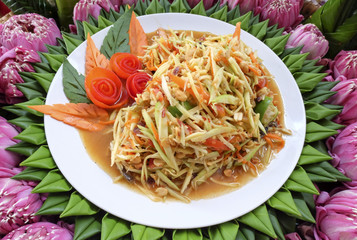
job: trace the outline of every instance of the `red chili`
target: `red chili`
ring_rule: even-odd
[[[148,81],[152,79],[152,77],[146,73],[144,72],[138,72],[131,75],[127,79],[126,84],[126,88],[130,97],[134,99],[136,98],[137,94],[141,94],[144,90]]]
[[[115,73],[109,70],[99,67],[95,67],[88,73],[85,79],[85,89],[88,97],[93,103],[99,107],[109,109],[114,108],[118,108],[122,106],[128,102],[128,96],[125,90],[122,86],[122,82]]]
[[[135,73],[140,69],[142,68],[142,65],[138,58],[134,55],[129,53],[116,53],[111,57],[110,62],[110,66],[113,71],[122,79],[126,79],[131,75]]]

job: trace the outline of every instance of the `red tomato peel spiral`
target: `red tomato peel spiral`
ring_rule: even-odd
[[[104,68],[96,67],[91,70],[88,74],[85,79],[85,88],[87,95],[92,102],[99,107],[108,109],[113,108],[118,108],[123,105],[128,101],[128,97],[126,93],[123,88],[122,83],[118,76],[113,72]]]
[[[131,75],[135,73],[140,69],[142,68],[142,65],[138,58],[134,55],[129,53],[116,53],[111,57],[110,62],[110,66],[113,71],[122,79],[126,79]]]
[[[134,99],[138,95],[136,94],[141,94],[144,90],[146,86],[146,83],[152,78],[151,76],[144,72],[138,72],[133,74],[127,79],[126,84],[126,88],[130,97]]]

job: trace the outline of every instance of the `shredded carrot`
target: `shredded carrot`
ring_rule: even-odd
[[[90,71],[91,70],[96,67],[100,67],[102,68],[109,69],[109,60],[102,54],[96,46],[89,33],[88,34],[87,39],[87,43],[85,61],[85,74],[87,75]]]
[[[147,37],[140,23],[136,17],[135,13],[133,11],[131,19],[128,33],[129,37],[129,40],[130,52],[135,55],[139,56],[143,56],[145,53],[144,47],[148,45]]]
[[[241,30],[241,22],[237,22],[235,31],[233,35],[233,38],[237,37],[238,40],[240,40]]]
[[[259,76],[261,76],[261,71],[258,69],[257,69],[254,67],[250,65],[248,67],[250,70],[251,71],[256,75]]]
[[[109,115],[107,111],[92,104],[80,103],[68,103],[66,104],[42,105],[27,106],[30,108],[50,116],[55,119],[63,122],[67,124],[83,130],[94,131],[99,131],[105,128],[106,125],[114,123],[109,119]]]
[[[269,133],[265,135],[264,138],[268,144],[273,148],[271,149],[277,149],[279,151],[284,147],[285,143],[284,139],[280,136],[276,134],[272,133]]]

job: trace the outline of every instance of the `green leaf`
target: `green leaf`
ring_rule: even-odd
[[[94,214],[98,213],[100,209],[90,202],[76,191],[71,194],[71,195],[68,203],[66,207],[63,211],[60,216],[60,218],[72,216],[95,215]]]
[[[302,67],[305,60],[308,55],[308,53],[304,53],[306,54],[291,54],[283,58],[282,60],[288,68],[292,74],[300,70]]]
[[[129,40],[128,32],[133,9],[132,7],[131,9],[123,14],[113,25],[108,32],[108,33],[104,39],[100,51],[109,59],[114,53],[119,52],[125,52],[130,53]]]
[[[304,102],[306,114],[306,118],[309,120],[311,120],[315,121],[320,120],[329,116],[334,116],[340,113],[340,111],[338,110],[332,110],[321,105],[317,103],[311,102]]]
[[[35,125],[31,125],[16,136],[13,138],[16,139],[36,145],[41,145],[45,143],[46,143],[46,139],[44,130],[43,125],[37,125],[33,124]]]
[[[43,54],[49,63],[49,64],[54,71],[58,71],[59,67],[60,67],[67,56],[64,54],[55,54],[43,53]]]
[[[300,214],[296,206],[295,205],[291,194],[290,191],[284,188],[282,188],[272,196],[267,202],[271,207],[279,210],[286,213],[299,216]]]
[[[277,237],[275,233],[271,222],[269,216],[266,206],[263,204],[252,211],[239,218],[238,221],[243,223],[251,227],[268,235],[273,238]]]
[[[240,225],[236,240],[253,240],[255,239],[255,235],[253,230],[247,227]]]
[[[272,223],[274,230],[277,235],[277,238],[280,240],[285,240],[284,233],[282,228],[279,222],[280,222],[280,220],[277,215],[276,211],[272,208],[268,208],[269,217]],[[295,203],[294,204],[295,206]]]
[[[345,127],[345,125],[338,124],[332,121],[326,119],[322,119],[322,120],[316,122],[320,125],[326,127],[330,129],[337,130],[341,129]]]
[[[226,4],[225,6],[218,11],[217,11],[210,15],[211,18],[213,18],[223,21],[227,21],[227,14],[228,8]]]
[[[29,157],[20,163],[20,166],[35,167],[35,168],[48,169],[53,169],[57,166],[56,165],[51,155],[51,153],[48,147],[44,145],[39,148]]]
[[[304,100],[311,102],[319,103],[323,103],[325,101],[329,98],[336,94],[336,92],[334,92],[327,90],[323,90],[316,88],[313,91],[306,93],[303,95]]]
[[[43,118],[39,117],[38,117],[34,115],[27,114],[14,119],[8,120],[8,122],[17,126],[23,129],[27,128],[28,127],[33,124],[38,124],[43,123]]]
[[[26,156],[30,156],[31,155],[35,152],[38,147],[39,146],[35,145],[25,142],[21,142],[6,148],[6,150],[7,150],[21,154]]]
[[[277,24],[274,25],[269,27],[268,27],[266,36],[265,37],[266,39],[281,36],[284,31],[284,28],[277,28]]]
[[[276,211],[277,218],[279,219],[279,222],[282,229],[284,233],[288,233],[295,232],[296,230],[296,224],[297,222],[295,217],[291,216],[288,215],[282,212],[278,211]]]
[[[84,84],[85,78],[82,74],[79,74],[75,68],[71,65],[67,59],[66,59],[63,64],[63,83],[64,93],[71,103],[91,103],[91,102],[87,97]]]
[[[32,65],[34,68],[35,72],[40,73],[55,73],[55,72],[47,62],[45,63],[46,62],[42,62],[40,63],[33,63]],[[42,53],[41,53],[42,55],[44,54]]]
[[[316,87],[316,89],[323,90],[330,90],[339,83],[337,82],[339,81],[328,82],[330,81],[322,81],[318,83]]]
[[[260,40],[263,40],[267,32],[268,24],[269,20],[266,20],[257,24],[252,25],[249,29],[248,32],[252,34],[254,36]]]
[[[324,73],[312,73],[300,72],[296,72],[298,73],[294,73],[293,75],[302,93],[308,92],[313,90],[318,83],[328,74]]]
[[[284,50],[286,44],[289,37],[289,34],[285,35],[279,36],[278,37],[268,38],[264,40],[264,43],[269,47],[278,55],[280,55]]]
[[[165,231],[160,229],[149,227],[143,225],[137,224],[133,224],[131,227],[133,240],[154,240],[159,239],[164,235]]]
[[[239,17],[240,17],[240,9],[238,4],[236,7],[230,10],[227,14],[227,22],[228,22]]]
[[[67,33],[63,32],[62,35],[64,42],[66,46],[67,52],[70,54],[84,41],[74,38]]]
[[[315,220],[310,211],[301,193],[295,193],[294,196],[294,201],[301,214],[300,216],[297,216],[297,218],[301,219],[301,220],[313,223],[315,223]]]
[[[168,0],[160,0],[160,3],[163,7],[165,11],[165,12],[169,12],[171,4]]]
[[[229,23],[235,25],[239,22],[241,22],[241,29],[247,31],[249,28],[249,21],[252,15],[252,12],[251,11],[241,16],[230,21]]]
[[[197,228],[199,229],[175,229],[173,232],[172,239],[175,240],[202,240],[203,238],[203,237],[201,229]]]
[[[88,33],[92,36],[94,34],[101,30],[101,29],[86,22],[83,22],[83,26],[84,30],[85,38],[87,38]]]
[[[347,177],[340,172],[328,162],[325,161],[325,162],[318,163],[307,166],[306,169],[307,171],[312,172],[314,168],[315,169],[315,173],[318,168],[321,170],[319,171],[324,171],[328,173],[330,177],[334,178],[338,181],[351,181],[351,179]]]
[[[152,0],[150,4],[147,9],[146,8],[145,14],[150,15],[148,14],[164,13],[165,13],[165,11],[164,7],[160,4],[158,0]]]
[[[76,217],[75,221],[75,225],[74,240],[85,240],[89,239],[99,233],[100,233],[101,229],[101,224],[99,220],[96,217],[92,216],[87,216],[83,217]],[[99,238],[94,238],[97,239]]]
[[[47,93],[53,79],[55,75],[54,73],[33,73],[33,75],[36,80],[42,87]]]
[[[37,105],[43,105],[45,104],[44,99],[43,97],[39,97],[29,100],[29,101],[16,104],[14,106],[26,111],[34,115],[41,117],[43,117],[43,114],[35,110],[28,108],[28,106]]]
[[[70,198],[70,197],[68,193],[52,193],[50,194],[49,194],[42,206],[37,212],[36,215],[60,215],[63,211],[67,205]]]
[[[217,1],[211,8],[206,11],[207,16],[210,16],[214,13],[220,10],[221,9],[220,5],[220,1]]]
[[[45,44],[45,45],[47,49],[49,54],[61,54],[68,55],[67,50],[61,46],[57,46]]]
[[[236,223],[232,222],[227,222],[214,226],[209,227],[208,231],[210,238],[211,239],[215,239],[226,240],[235,239],[237,235],[239,227],[240,226]]]
[[[27,168],[18,174],[12,177],[12,179],[18,180],[35,181],[40,181],[47,175],[48,171],[43,169],[34,168],[30,167],[27,167]]]
[[[44,193],[61,192],[65,192],[69,191],[73,188],[72,187],[58,169],[56,169],[49,172],[48,173],[42,180],[32,191],[32,192],[37,193]]]
[[[183,1],[185,0],[176,0],[171,4],[170,9],[169,11],[172,12],[184,13],[188,12],[188,10],[185,6],[184,2]]]
[[[148,6],[149,2],[148,0],[144,1],[137,1],[137,2],[134,9],[135,13],[140,16],[143,15],[145,15],[145,12]]]
[[[306,125],[306,133],[305,140],[308,144],[309,143],[320,140],[325,139],[330,136],[337,134],[338,132],[335,130],[330,129],[326,127],[320,125],[314,122],[311,122]]]
[[[306,145],[303,149],[298,162],[299,165],[304,165],[322,162],[323,161],[327,161],[332,159],[332,157],[321,152],[314,148],[310,145]]]
[[[16,84],[16,86],[24,95],[27,99],[32,99],[38,97],[42,97],[46,95],[46,93],[40,85],[33,82],[27,82],[29,83],[24,82],[26,83],[20,83]]]
[[[101,238],[101,240],[115,240],[120,238],[130,233],[131,231],[130,227],[130,223],[124,220],[118,218],[108,213],[103,217],[102,221]]]
[[[292,191],[303,192],[315,194],[319,194],[312,182],[303,168],[297,165],[295,169],[292,173],[289,178],[285,183],[284,186],[288,189]]]
[[[98,27],[101,29],[103,29],[112,25],[114,23],[101,16],[99,16],[98,19]]]
[[[190,13],[193,14],[205,16],[207,16],[207,15],[204,5],[203,0],[202,0],[193,8],[192,9]]]

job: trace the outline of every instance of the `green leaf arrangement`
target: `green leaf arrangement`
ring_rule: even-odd
[[[316,25],[322,32],[326,38],[329,42],[329,51],[327,55],[329,57],[335,56],[340,50],[345,49],[356,49],[357,45],[357,2],[348,0],[332,0],[334,1],[329,1],[320,8],[309,18],[304,23],[312,23]]]
[[[283,30],[273,26],[269,27],[267,21],[259,22],[259,18],[251,12],[241,15],[238,7],[229,11],[227,7],[216,5],[206,11],[203,7],[202,1],[192,9],[188,5],[186,0],[176,0],[171,5],[166,1],[148,0],[139,2],[136,6],[129,9],[122,7],[120,13],[112,11],[108,12],[102,10],[98,19],[90,18],[89,22],[77,22],[78,35],[64,34],[62,39],[58,40],[59,46],[47,46],[49,52],[42,55],[42,62],[36,65],[36,73],[22,73],[21,75],[25,82],[21,88],[28,101],[3,108],[17,117],[10,121],[25,130],[18,137],[22,142],[7,149],[28,156],[20,165],[27,167],[24,171],[13,178],[40,181],[34,192],[50,194],[37,215],[59,215],[63,220],[75,223],[74,240],[91,239],[131,239],[138,240],[171,239],[178,240],[195,239],[199,240],[208,239],[284,239],[285,234],[295,231],[296,224],[300,221],[314,222],[314,207],[312,196],[319,193],[312,183],[346,181],[350,180],[328,163],[331,158],[324,147],[324,139],[335,134],[337,129],[344,127],[330,121],[331,117],[339,113],[340,109],[332,105],[325,105],[323,101],[333,94],[329,91],[334,85],[330,83],[321,82],[325,75],[321,72],[321,67],[315,65],[316,61],[306,60],[306,54],[299,54],[299,48],[284,50],[289,35],[282,35]],[[256,36],[274,51],[284,62],[293,74],[300,89],[305,103],[307,119],[306,141],[299,161],[294,171],[284,185],[265,203],[245,215],[227,222],[213,226],[197,229],[158,229],[129,222],[111,215],[103,210],[99,209],[88,201],[73,188],[57,168],[48,148],[44,132],[42,115],[26,107],[32,105],[43,104],[50,84],[56,72],[61,64],[67,68],[66,72],[76,79],[80,78],[79,74],[71,71],[71,66],[65,59],[85,38],[88,32],[92,34],[113,24],[111,39],[119,39],[116,35],[120,29],[125,29],[126,19],[132,10],[138,15],[167,12],[180,12],[203,15],[226,21],[233,24],[241,20],[243,29]],[[115,44],[109,41],[102,46],[102,51],[110,54],[121,49],[124,38]]]

